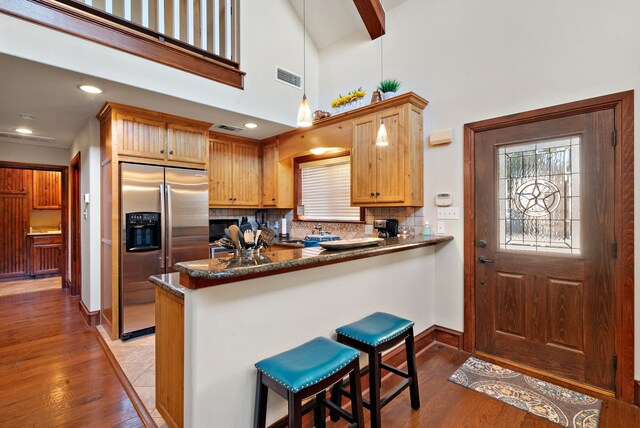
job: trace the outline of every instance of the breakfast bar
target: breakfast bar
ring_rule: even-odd
[[[263,250],[250,256],[225,257],[176,264],[177,273],[153,276],[149,279],[156,285],[156,407],[170,426],[210,426],[243,427],[251,425],[256,373],[254,364],[263,358],[276,354],[319,336],[335,338],[335,327],[349,323],[377,311],[394,313],[414,321],[416,335],[434,325],[433,276],[424,274],[435,269],[435,254],[441,246],[452,240],[451,236],[438,235],[431,237],[388,238],[375,246],[337,251],[326,250],[319,247],[286,249],[278,251]],[[286,401],[273,394],[269,399],[267,423],[271,424],[287,413]]]

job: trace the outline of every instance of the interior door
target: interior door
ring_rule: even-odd
[[[613,259],[616,255],[614,227],[614,148],[611,141],[615,126],[613,109],[589,113],[476,133],[475,149],[476,217],[476,350],[480,352],[503,358],[563,377],[609,390],[614,390],[614,304]]]

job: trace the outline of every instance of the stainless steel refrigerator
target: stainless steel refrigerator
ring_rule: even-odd
[[[181,261],[200,260],[209,258],[208,231],[208,180],[206,171],[145,165],[121,162],[120,168],[121,232],[120,255],[120,337],[124,340],[153,332],[155,328],[155,286],[147,280],[151,275],[175,272],[174,264]]]

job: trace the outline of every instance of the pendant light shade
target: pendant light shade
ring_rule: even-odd
[[[376,143],[377,146],[388,146],[389,143],[387,131],[385,126],[383,122],[381,121],[379,129],[377,134]]]
[[[313,124],[312,116],[309,104],[306,95],[306,0],[303,0],[303,81],[304,85],[303,90],[303,96],[298,112],[297,119],[297,123],[298,127],[309,127]]]
[[[304,94],[298,111],[297,122],[298,127],[308,127],[312,125],[312,116],[309,104],[305,94]]]
[[[376,145],[381,147],[388,146],[389,144],[388,136],[386,128],[382,120],[381,119],[379,129],[377,135],[376,141]],[[381,82],[383,78],[383,46],[382,42],[383,38],[381,35],[380,39],[381,51],[380,61],[381,65]]]

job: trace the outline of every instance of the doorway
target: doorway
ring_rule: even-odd
[[[627,92],[465,125],[465,348],[480,355],[503,360],[606,393],[610,391],[626,401],[633,401],[633,303],[633,92]]]
[[[69,287],[71,295],[81,295],[82,280],[81,275],[81,215],[80,200],[81,196],[80,183],[80,152],[78,152],[71,161],[70,166],[70,213],[69,232],[70,236],[69,243],[70,260],[69,279]]]
[[[68,252],[67,248],[68,212],[68,168],[64,166],[50,165],[36,165],[8,162],[0,162],[0,211],[4,213],[2,226],[0,230],[0,240],[3,244],[0,268],[0,280],[8,281],[31,280],[41,278],[60,277],[60,288],[68,287],[67,278]],[[22,288],[28,283],[21,283]]]

